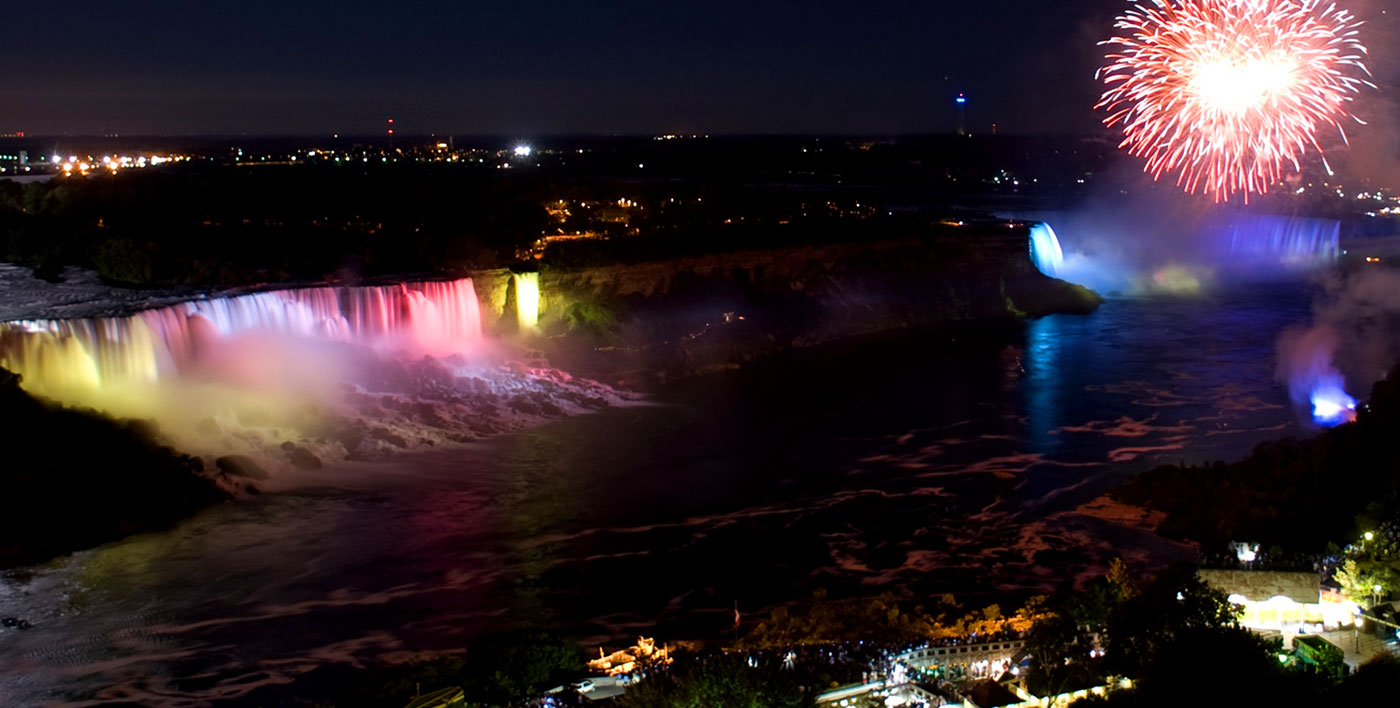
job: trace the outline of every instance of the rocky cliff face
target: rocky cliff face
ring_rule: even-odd
[[[1044,276],[1032,265],[1025,228],[939,233],[927,237],[730,252],[662,261],[577,269],[543,268],[540,278],[541,307],[536,344],[558,364],[599,376],[626,372],[674,377],[737,366],[750,359],[779,350],[898,329],[918,328],[957,322],[1010,320],[1062,312],[1090,312],[1101,300],[1086,289]],[[482,301],[498,328],[515,330],[515,286],[489,276],[477,277],[478,286],[505,297],[483,294]]]

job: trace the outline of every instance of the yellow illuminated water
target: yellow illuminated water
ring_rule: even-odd
[[[541,299],[538,273],[520,273],[512,275],[515,285],[518,323],[522,329],[533,328],[538,325]]]

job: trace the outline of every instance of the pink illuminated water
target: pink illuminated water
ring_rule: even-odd
[[[407,283],[383,286],[303,288],[191,301],[142,312],[131,317],[25,321],[0,324],[0,364],[25,376],[31,382],[51,386],[100,386],[110,382],[150,381],[187,372],[191,366],[234,337],[256,334],[303,340],[341,342],[398,348],[439,356],[476,351],[482,340],[481,320],[476,292],[470,278],[452,281]]]
[[[437,354],[457,353],[476,344],[481,339],[481,321],[478,302],[471,281],[467,279],[462,281],[422,283],[421,289],[404,289],[403,294],[406,298],[408,316],[407,320],[413,340],[427,352]]]

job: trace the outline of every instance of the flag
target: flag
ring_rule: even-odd
[[[734,628],[738,628],[740,625],[740,615],[739,611],[737,607],[737,600],[734,606]]]

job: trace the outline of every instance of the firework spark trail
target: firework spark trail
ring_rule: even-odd
[[[1221,202],[1236,194],[1264,193],[1281,178],[1285,164],[1299,171],[1301,157],[1310,150],[1323,151],[1316,134],[1324,125],[1337,129],[1345,142],[1344,119],[1361,121],[1348,113],[1348,105],[1363,86],[1371,86],[1358,31],[1361,24],[1351,13],[1323,0],[1151,0],[1151,4],[1137,4],[1116,20],[1118,35],[1100,44],[1110,47],[1106,64],[1097,74],[1107,88],[1096,108],[1107,110],[1106,126],[1120,127],[1125,137],[1119,146],[1146,160],[1145,170],[1158,180],[1166,173],[1177,173],[1177,184],[1192,194],[1202,190]]]

